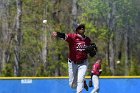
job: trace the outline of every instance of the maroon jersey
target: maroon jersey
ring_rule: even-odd
[[[92,70],[91,72],[95,75],[98,75],[99,77],[101,70],[101,64],[97,62],[94,64],[93,63]]]
[[[66,37],[65,41],[66,40],[69,44],[69,59],[75,62],[79,62],[84,60],[87,59],[88,56],[86,52],[85,53],[85,48],[90,45],[91,41],[88,37],[85,36],[84,39],[81,35],[74,33],[70,33],[72,34],[67,34]]]

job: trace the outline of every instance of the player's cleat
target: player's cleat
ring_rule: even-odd
[[[87,91],[88,91],[88,87],[86,83],[86,81],[84,81],[84,87],[86,90]]]
[[[93,87],[92,82],[92,80],[90,80],[89,83],[89,87]]]

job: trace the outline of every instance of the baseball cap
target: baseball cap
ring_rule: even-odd
[[[76,31],[81,28],[85,29],[85,24],[74,24],[74,30]]]

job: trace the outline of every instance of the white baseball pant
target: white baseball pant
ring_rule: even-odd
[[[85,75],[87,70],[88,64],[88,60],[87,59],[85,60],[84,61],[82,64],[75,64],[73,61],[69,60],[68,61],[69,78],[69,83],[70,87],[76,89],[76,93],[82,93],[82,91],[84,87],[84,83]]]
[[[94,88],[91,92],[92,93],[99,93],[99,76],[95,75],[92,76],[92,81]]]

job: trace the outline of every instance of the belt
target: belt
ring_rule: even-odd
[[[72,61],[69,59],[70,64],[72,62],[75,64],[80,64],[84,63],[84,59],[83,61]]]
[[[80,64],[84,63],[84,59],[83,61],[74,61],[74,64]]]

